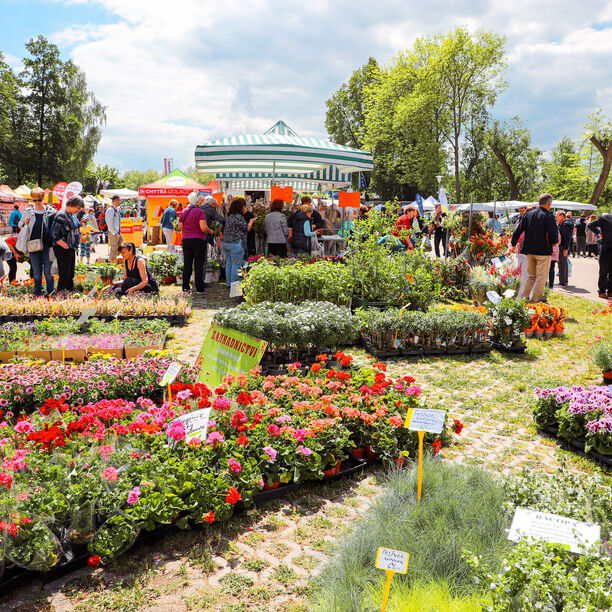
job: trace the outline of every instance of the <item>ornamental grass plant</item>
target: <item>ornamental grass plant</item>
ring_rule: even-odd
[[[437,460],[425,459],[423,466],[423,493],[421,501],[417,501],[417,468],[396,471],[388,478],[385,491],[365,517],[348,537],[340,543],[334,555],[315,582],[315,599],[321,611],[361,612],[369,607],[372,589],[384,590],[385,573],[374,567],[377,549],[381,546],[409,552],[410,560],[407,575],[396,574],[393,581],[410,585],[435,581],[448,581],[451,595],[461,597],[478,591],[473,582],[469,565],[461,556],[465,549],[482,556],[491,567],[497,567],[510,546],[506,538],[505,529],[510,525],[510,513],[504,509],[504,492],[488,473],[479,469],[457,465],[447,465]]]

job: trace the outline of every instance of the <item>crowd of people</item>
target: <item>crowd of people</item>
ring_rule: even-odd
[[[122,241],[120,199],[115,195],[108,206],[88,207],[80,196],[73,196],[60,211],[44,203],[44,192],[37,188],[31,191],[31,205],[23,213],[17,205],[8,219],[12,234],[0,241],[0,267],[6,261],[9,282],[15,281],[18,262],[28,258],[34,283],[34,295],[73,290],[76,259],[89,263],[94,244],[108,242],[108,262],[115,263],[122,254],[124,278],[106,289],[126,296],[137,291],[156,293],[159,289],[145,259],[138,254],[134,244]],[[531,302],[540,301],[547,283],[552,289],[557,273],[559,286],[568,286],[571,257],[599,257],[598,293],[601,298],[612,299],[612,213],[598,217],[581,214],[575,222],[570,211],[550,212],[552,196],[543,193],[537,206],[521,206],[514,224],[511,243],[520,267],[522,279],[519,295]],[[171,200],[160,219],[160,228],[169,253],[175,253],[180,244],[183,259],[182,290],[190,293],[193,275],[196,293],[206,293],[206,269],[209,253],[218,245],[225,261],[225,280],[228,287],[237,281],[244,261],[257,253],[254,225],[257,218],[243,197],[228,198],[224,207],[213,197],[192,192],[188,197],[188,205],[183,209],[177,200]],[[321,254],[323,240],[331,246],[346,239],[354,229],[353,215],[360,218],[373,213],[363,206],[354,213],[349,210],[344,216],[333,204],[319,200],[315,207],[311,196],[304,196],[288,206],[280,199],[272,201],[263,220],[265,231],[265,253],[276,256]],[[453,245],[453,238],[445,226],[446,213],[438,203],[432,213],[422,214],[416,204],[409,204],[399,211],[392,235],[383,237],[380,241],[391,241],[392,250],[431,249],[436,257],[447,256]],[[495,215],[489,214],[488,230],[499,234],[503,228]],[[214,238],[216,228],[221,240]]]

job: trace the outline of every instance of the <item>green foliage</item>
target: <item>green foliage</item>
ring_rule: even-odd
[[[35,518],[28,523],[17,522],[16,536],[8,535],[5,540],[6,548],[4,553],[7,559],[24,568],[34,571],[47,571],[57,564],[61,557],[62,549],[59,541],[40,518]]]
[[[82,180],[83,188],[86,192],[92,193],[96,193],[96,185],[99,180],[101,185],[104,181],[109,181],[107,189],[115,189],[124,187],[123,179],[120,179],[119,172],[116,168],[106,165],[102,166],[98,164],[94,165],[90,164],[86,171]],[[102,187],[97,188],[101,189]]]
[[[596,366],[603,372],[608,372],[612,371],[612,340],[604,341],[597,342],[593,350],[593,360]]]
[[[423,468],[423,494],[420,504],[416,498],[416,469],[398,471],[389,477],[386,490],[352,533],[340,542],[336,553],[316,581],[318,588],[316,597],[321,609],[328,611],[361,612],[372,588],[379,588],[381,584],[381,572],[374,567],[377,548],[381,546],[409,552],[411,558],[406,576],[396,574],[393,580],[409,585],[431,581],[447,581],[452,595],[464,596],[467,589],[473,588],[470,567],[462,557],[462,550],[474,548],[496,568],[509,546],[505,531],[510,517],[502,509],[503,491],[485,471],[454,465],[447,465],[435,460],[425,460]]]
[[[153,253],[148,263],[149,269],[154,276],[159,279],[176,276],[182,274],[183,261],[178,255],[164,251]]]
[[[491,321],[490,326],[490,334],[493,340],[509,347],[520,342],[525,328],[529,327],[531,319],[531,315],[525,306],[525,299],[506,298],[501,300],[499,304],[486,303]]]
[[[106,562],[118,556],[131,547],[140,530],[136,523],[124,514],[116,514],[108,519],[96,532],[94,537],[88,547],[91,553],[97,555],[105,562]]]
[[[323,260],[316,261],[310,264],[299,261],[292,262],[278,267],[264,258],[252,265],[243,286],[244,295],[249,303],[259,303],[265,301],[276,302],[299,303],[310,300],[330,302],[339,305],[349,305],[352,297],[352,280],[351,269],[347,266]]]
[[[101,135],[101,126],[105,120],[105,108],[88,90],[85,76],[71,60],[65,62],[61,59],[58,47],[50,43],[43,35],[25,44],[29,55],[23,59],[23,70],[18,76],[5,67],[0,76],[10,95],[11,119],[9,123],[9,132],[12,143],[11,152],[0,146],[0,165],[6,168],[10,181],[18,184],[29,181],[42,185],[51,185],[59,180],[82,179],[96,151]],[[20,151],[14,159],[10,159],[13,150]]]
[[[234,329],[268,342],[271,349],[286,347],[304,349],[313,346],[322,349],[326,348],[333,349],[341,343],[349,343],[357,337],[358,329],[356,320],[347,308],[334,305],[328,302],[321,301],[296,304],[263,302],[256,305],[241,304],[234,308],[217,310],[213,320],[220,325]]]
[[[122,179],[123,185],[126,189],[137,190],[141,186],[159,180],[162,176],[161,172],[151,169],[145,171],[131,170],[124,172]]]

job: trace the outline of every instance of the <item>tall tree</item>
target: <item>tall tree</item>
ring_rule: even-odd
[[[441,116],[439,124],[445,139],[450,145],[453,158],[455,181],[455,197],[457,202],[461,202],[461,184],[460,173],[461,149],[463,142],[464,130],[472,115],[482,113],[483,109],[493,106],[497,96],[506,85],[501,76],[505,66],[503,56],[505,39],[490,32],[480,31],[473,34],[463,27],[458,27],[446,35],[439,34],[433,37],[418,39],[415,44],[413,52],[419,66],[417,90],[419,94],[431,98]]]
[[[601,110],[589,116],[585,128],[584,136],[601,157],[598,163],[593,164],[593,156],[589,154],[588,163],[588,174],[591,175],[595,167],[600,169],[599,175],[595,183],[594,189],[589,201],[590,204],[597,205],[604,189],[609,176],[612,165],[612,122],[606,118]]]
[[[109,182],[106,188],[111,189],[123,188],[125,186],[123,179],[119,177],[119,172],[116,168],[106,165],[102,166],[98,164],[96,165],[90,164],[82,180],[83,187],[86,192],[92,193],[96,193],[96,188],[98,184],[102,184],[105,180]]]
[[[333,142],[343,145],[361,149],[364,145],[365,127],[365,90],[376,81],[378,73],[378,62],[371,56],[367,63],[353,72],[347,83],[342,84],[340,88],[326,101],[327,110],[325,123],[327,131]]]
[[[550,159],[544,162],[542,168],[542,178],[541,189],[550,193],[557,199],[572,200],[579,201],[583,199],[584,190],[589,178],[586,167],[581,162],[581,158],[575,143],[569,137],[565,136],[552,148]]]
[[[131,170],[124,172],[122,179],[125,188],[133,190],[138,190],[139,187],[159,180],[162,176],[161,172],[151,169],[145,171]]]
[[[509,196],[509,200],[518,200],[533,192],[538,176],[538,162],[541,152],[531,146],[531,134],[518,117],[514,117],[510,123],[502,124],[498,121],[494,121],[487,134],[486,141],[490,149],[501,166],[507,178],[510,192],[504,191],[503,195]]]
[[[97,148],[101,133],[100,128],[105,120],[105,109],[87,89],[85,76],[72,61],[62,62],[57,46],[52,44],[43,35],[26,43],[26,48],[30,55],[23,60],[24,68],[20,76],[22,87],[26,90],[25,101],[29,109],[30,131],[36,144],[36,149],[30,160],[30,171],[40,186],[45,182],[82,177]]]

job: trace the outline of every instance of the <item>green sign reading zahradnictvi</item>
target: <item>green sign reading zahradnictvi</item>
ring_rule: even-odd
[[[266,349],[268,343],[238,331],[220,326],[213,322],[210,327],[201,349],[200,354],[196,363],[200,368],[198,380],[211,387],[218,386],[226,375],[237,375],[250,370],[258,365]]]

